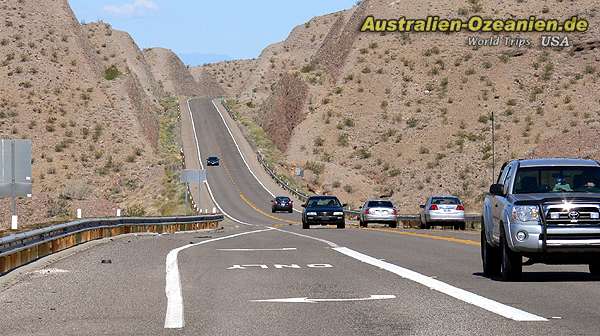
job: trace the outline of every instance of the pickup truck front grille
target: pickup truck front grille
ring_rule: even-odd
[[[549,226],[597,225],[600,226],[600,205],[594,204],[553,204],[544,206],[544,219]]]

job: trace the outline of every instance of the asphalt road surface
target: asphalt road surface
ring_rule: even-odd
[[[221,167],[208,167],[208,180],[215,200],[229,217],[221,230],[169,235],[134,235],[91,243],[37,262],[0,279],[0,334],[5,335],[599,335],[600,282],[591,278],[584,266],[526,266],[523,282],[505,283],[482,277],[477,234],[428,231],[347,228],[343,230],[327,227],[304,230],[299,228],[300,214],[270,213],[270,195],[248,171],[218,113],[208,98],[190,101],[202,159],[215,153],[223,160]]]

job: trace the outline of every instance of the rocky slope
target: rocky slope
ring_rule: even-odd
[[[150,66],[154,76],[162,86],[167,94],[173,96],[189,96],[202,95],[201,90],[188,69],[174,52],[168,49],[160,48],[152,48],[144,50],[144,55]]]
[[[596,143],[600,102],[595,94],[600,88],[600,49],[595,47],[599,34],[598,4],[591,0],[574,2],[534,2],[506,1],[487,2],[462,0],[409,2],[380,0],[364,0],[352,9],[318,18],[294,29],[286,41],[267,47],[258,59],[244,63],[226,62],[203,67],[217,79],[234,101],[237,113],[252,118],[266,129],[277,147],[285,151],[284,167],[303,166],[312,170],[303,181],[314,191],[335,193],[356,206],[368,196],[390,195],[406,212],[414,212],[425,197],[433,193],[454,193],[466,199],[471,211],[477,211],[481,197],[491,182],[491,113],[495,112],[497,162],[517,157],[544,156],[586,156],[600,158]],[[358,33],[358,27],[366,15],[387,18],[402,16],[420,18],[430,15],[445,17],[466,17],[473,14],[497,17],[527,17],[532,14],[563,19],[577,14],[590,20],[590,29],[587,33],[569,35],[574,47],[554,49],[539,47],[541,34],[518,34],[533,40],[533,48],[485,47],[474,48],[466,45],[466,39],[474,33]],[[302,104],[297,97],[285,98],[280,89],[291,76],[299,79],[309,88]],[[274,113],[281,113],[285,118],[273,118]],[[244,85],[239,85],[238,78],[244,79]]]
[[[101,216],[114,215],[116,208],[126,209],[133,204],[150,214],[159,212],[157,202],[163,187],[164,169],[158,153],[160,100],[165,95],[143,55],[128,34],[113,30],[104,23],[79,25],[66,0],[35,1],[27,0],[10,0],[1,2],[0,9],[4,17],[0,34],[0,138],[27,138],[33,140],[33,198],[19,201],[20,223],[28,225],[73,217],[77,208],[82,208],[84,216]],[[0,213],[3,224],[8,221],[8,201],[2,199]]]

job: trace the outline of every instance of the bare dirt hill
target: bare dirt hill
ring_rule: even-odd
[[[497,161],[536,155],[565,156],[588,155],[599,159],[596,146],[588,137],[597,133],[600,102],[596,94],[600,88],[600,49],[593,47],[599,43],[600,30],[599,7],[595,1],[565,2],[491,2],[461,0],[408,2],[383,0],[365,0],[352,9],[313,20],[295,29],[285,42],[267,47],[256,61],[258,71],[237,76],[249,79],[246,86],[232,98],[236,112],[252,118],[262,126],[275,119],[268,113],[281,77],[286,73],[299,75],[309,87],[305,103],[296,113],[302,122],[279,117],[279,125],[269,124],[274,129],[294,129],[289,138],[278,136],[272,138],[279,148],[286,148],[284,166],[301,165],[314,171],[304,180],[298,180],[316,191],[330,191],[357,205],[368,196],[391,195],[404,210],[415,213],[425,197],[433,193],[454,193],[466,199],[471,211],[477,211],[481,197],[491,182],[491,112],[496,116]],[[540,48],[540,33],[517,34],[532,40],[534,46],[530,48],[505,47],[471,47],[466,44],[467,38],[476,33],[357,33],[365,15],[383,18],[408,17],[421,18],[430,15],[453,18],[475,14],[503,18],[535,15],[563,19],[578,15],[590,20],[590,29],[587,33],[569,35],[575,46],[567,48]],[[304,39],[293,46],[287,42],[297,39],[300,31],[313,29],[321,21],[322,33],[316,35],[312,48]],[[212,65],[221,69],[223,79],[235,80],[228,67]],[[280,59],[286,57],[286,66],[279,66]]]
[[[202,68],[196,67],[189,70],[194,79],[198,84],[200,88],[200,95],[205,96],[210,96],[214,97],[221,96],[225,95],[225,91],[220,85],[215,77],[210,72]]]
[[[240,95],[244,90],[250,77],[254,71],[256,64],[256,60],[252,59],[253,60],[241,60],[221,62],[202,66],[192,67],[190,71],[197,82],[201,85],[211,85],[212,82],[223,90],[222,94],[232,97]]]
[[[156,116],[160,89],[150,76],[143,59],[135,60],[140,55],[133,41],[121,33],[115,33],[102,25],[81,26],[76,20],[66,0],[37,1],[25,0],[11,0],[0,3],[0,10],[4,16],[0,37],[0,138],[27,138],[33,140],[33,199],[20,201],[18,210],[22,224],[26,225],[73,217],[77,208],[82,208],[85,216],[105,216],[114,214],[116,208],[126,208],[131,205],[138,205],[149,213],[157,213],[156,190],[160,190],[164,174],[157,155],[158,127]],[[3,199],[0,209],[3,226],[8,221],[8,203]],[[107,71],[114,63],[118,72]]]
[[[202,95],[201,89],[188,69],[174,52],[168,49],[160,48],[152,48],[144,50],[145,57],[150,66],[154,76],[162,86],[167,94],[173,96],[193,96]]]

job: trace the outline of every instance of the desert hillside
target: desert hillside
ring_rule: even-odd
[[[295,165],[307,169],[304,179],[296,178],[296,182],[313,191],[335,193],[356,206],[368,196],[390,195],[406,212],[415,212],[425,197],[434,193],[453,193],[465,198],[470,211],[476,212],[483,193],[491,182],[491,113],[495,112],[497,161],[532,156],[587,156],[599,159],[598,134],[600,103],[597,94],[600,88],[600,24],[598,3],[591,0],[574,2],[516,1],[489,2],[464,0],[411,2],[379,0],[364,0],[349,10],[313,19],[293,30],[286,41],[267,47],[257,60],[208,65],[194,71],[206,70],[226,90],[231,108],[241,117],[250,119],[264,129],[282,155],[278,163],[280,172],[288,174]],[[563,19],[578,15],[590,21],[590,31],[569,36],[574,46],[566,48],[540,48],[539,33],[519,34],[534,41],[532,48],[486,47],[475,48],[466,45],[467,37],[474,33],[358,33],[364,16],[373,15],[378,18],[439,16],[444,17],[466,17],[474,14],[504,18],[534,15]]]
[[[66,0],[39,1],[23,0],[2,1],[0,8],[4,18],[0,32],[0,138],[25,138],[33,140],[33,198],[19,201],[20,223],[29,225],[74,217],[76,208],[82,208],[84,216],[103,216],[114,215],[116,208],[144,211],[149,214],[160,213],[161,191],[164,187],[165,169],[160,153],[159,118],[165,109],[160,103],[164,96],[163,89],[153,75],[150,67],[143,54],[128,35],[102,23],[83,25],[78,23]],[[1,200],[2,223],[7,222],[9,208],[7,200]]]
[[[150,66],[154,76],[162,86],[168,95],[177,96],[190,96],[201,95],[198,84],[194,79],[189,70],[174,52],[168,49],[160,48],[151,48],[144,50],[144,55]]]

